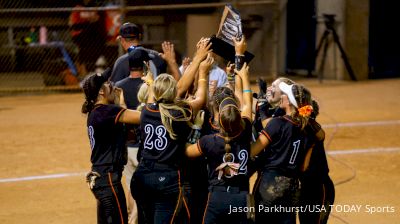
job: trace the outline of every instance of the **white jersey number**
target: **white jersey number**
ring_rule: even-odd
[[[88,126],[88,133],[91,149],[93,151],[95,144],[94,134],[94,130],[92,126]]]
[[[161,151],[165,149],[167,145],[168,141],[166,137],[167,132],[164,126],[160,125],[155,128],[151,124],[147,124],[144,128],[145,134],[146,132],[146,137],[144,143],[144,149],[148,149],[151,150],[155,148],[157,150]],[[155,140],[152,136],[156,136]]]
[[[297,156],[300,145],[300,140],[296,140],[298,141],[293,142],[293,147],[294,147],[291,157],[289,161],[289,164],[294,164]]]

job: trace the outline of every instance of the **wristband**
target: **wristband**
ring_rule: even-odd
[[[199,81],[206,81],[207,83],[207,80],[203,78],[198,80]]]
[[[191,144],[195,144],[197,142],[201,135],[200,129],[192,129],[192,130],[189,136],[188,137],[187,142]]]
[[[243,93],[252,93],[252,90],[248,89],[244,90],[243,89]]]

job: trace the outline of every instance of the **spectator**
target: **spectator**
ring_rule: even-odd
[[[72,12],[69,18],[69,25],[71,29],[71,34],[73,42],[78,46],[79,52],[77,63],[78,71],[80,75],[84,76],[90,72],[95,70],[95,64],[97,60],[104,52],[106,41],[106,32],[104,22],[104,17],[103,12],[101,12],[90,10],[81,10],[87,7],[95,7],[96,5],[94,0],[83,0],[83,5],[78,4]]]
[[[166,72],[166,64],[164,60],[159,56],[159,52],[150,49],[144,48],[141,44],[142,35],[143,35],[141,28],[137,25],[132,23],[127,22],[122,25],[120,29],[120,34],[117,38],[120,42],[120,43],[123,48],[127,53],[126,53],[117,59],[112,70],[111,81],[116,82],[125,78],[129,76],[129,66],[128,53],[137,49],[143,49],[147,51],[151,60],[150,61],[150,69],[155,76],[160,74]]]

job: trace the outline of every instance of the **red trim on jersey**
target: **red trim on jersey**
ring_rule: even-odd
[[[121,114],[127,110],[123,108],[122,109],[117,115],[115,119],[115,124],[117,124],[119,120],[121,115],[123,115]]]
[[[269,141],[272,142],[272,139],[269,135],[265,130],[262,130],[261,133],[268,138]]]
[[[118,208],[121,221],[122,224],[124,224],[124,221],[121,208],[118,198],[112,183],[111,173],[108,173],[108,178],[110,186],[115,197]]]

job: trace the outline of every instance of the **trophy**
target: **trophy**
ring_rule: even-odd
[[[212,46],[213,52],[220,56],[226,60],[231,62],[235,62],[235,51],[234,44],[232,40],[234,37],[241,38],[243,34],[242,31],[242,27],[241,20],[239,12],[235,9],[229,4],[227,4],[224,9],[220,24],[219,29],[216,35],[213,35],[210,39]],[[244,61],[248,63],[254,58],[253,54],[247,51],[246,51],[244,55]]]

